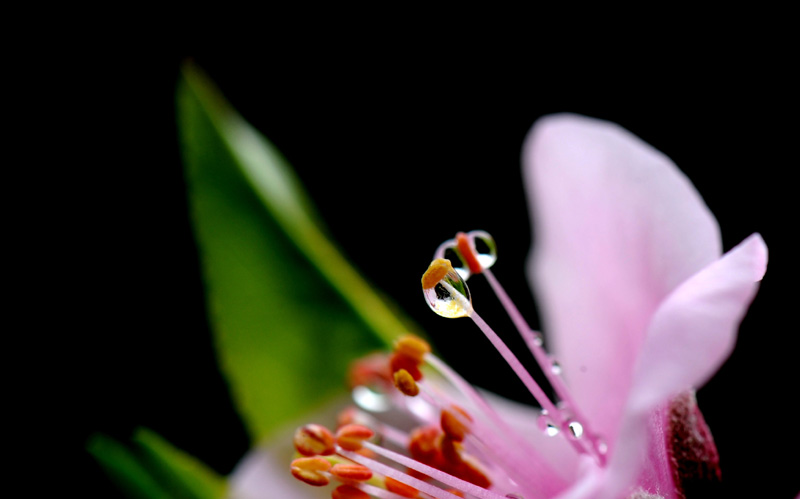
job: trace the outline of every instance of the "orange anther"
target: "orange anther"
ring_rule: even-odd
[[[322,455],[329,455],[334,453],[334,439],[332,434],[328,429],[323,426],[315,424],[311,424],[300,427],[296,430],[293,441],[296,449],[300,454],[305,456]]]
[[[447,436],[456,441],[463,441],[465,434],[469,432],[469,428],[468,424],[473,420],[465,410],[452,404],[449,409],[443,409],[441,413],[440,424],[442,429]]]
[[[385,479],[385,485],[387,490],[396,494],[409,498],[417,498],[420,492],[416,489],[397,480],[387,476]]]
[[[445,277],[448,272],[454,271],[450,261],[445,259],[435,259],[429,266],[422,278],[422,285],[423,289],[432,289],[440,281]]]
[[[425,341],[414,335],[405,335],[396,340],[394,347],[395,352],[399,353],[411,358],[419,364],[419,363],[423,362],[423,356],[431,351],[430,345]]]
[[[341,485],[332,491],[332,499],[370,499],[369,494],[353,486],[349,485]]]
[[[473,250],[469,240],[466,234],[460,231],[456,236],[456,241],[458,250],[468,267],[471,273],[477,274],[482,272],[483,269],[476,256]]]
[[[432,466],[440,460],[440,452],[437,446],[437,440],[442,433],[436,426],[429,426],[414,429],[411,433],[409,439],[409,454],[416,460],[428,465]]]
[[[461,498],[465,498],[465,493],[459,490],[455,489],[450,488],[452,489],[447,489],[447,493],[448,492],[457,496]]]
[[[442,455],[446,463],[450,466],[459,466],[463,461],[461,454],[462,450],[462,446],[460,442],[446,436],[440,440],[439,444]]]
[[[291,464],[291,472],[294,477],[312,486],[326,486],[330,481],[328,477],[322,473],[331,469],[331,464],[325,459],[321,457],[308,457],[295,459]]]
[[[420,381],[423,377],[422,373],[418,367],[419,363],[412,358],[400,352],[396,352],[390,357],[389,366],[392,373],[393,374],[402,369],[406,370],[413,377],[415,381]]]
[[[330,468],[330,473],[334,476],[343,481],[353,481],[357,482],[362,481],[366,481],[372,478],[373,473],[370,469],[364,466],[356,464],[347,464],[339,463]]]
[[[469,459],[464,461],[453,472],[454,475],[479,487],[488,489],[492,483],[487,474],[478,464]]]
[[[372,430],[364,426],[355,424],[348,424],[338,429],[336,435],[336,441],[339,446],[346,450],[353,451],[357,451],[362,448],[362,442],[367,439],[371,438],[374,434]]]
[[[413,397],[419,394],[420,390],[411,374],[405,369],[400,369],[394,373],[394,384],[404,395]]]
[[[348,383],[351,388],[358,386],[368,386],[374,384],[386,383],[387,385],[391,383],[391,372],[389,371],[387,362],[388,354],[384,353],[374,353],[358,359],[350,364],[348,372]]]

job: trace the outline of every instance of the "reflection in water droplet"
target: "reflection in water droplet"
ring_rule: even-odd
[[[444,317],[449,318],[467,317],[473,312],[470,293],[466,283],[462,278],[455,270],[450,269],[435,286],[423,290],[427,303],[434,312]]]
[[[579,439],[583,436],[584,432],[583,425],[579,422],[574,420],[568,422],[568,428],[569,432],[567,434],[569,438],[574,439]]]
[[[351,396],[356,404],[363,409],[372,412],[383,412],[388,410],[391,406],[389,399],[381,393],[373,390],[366,386],[356,386],[352,391]]]
[[[560,364],[557,361],[553,360],[551,366],[551,372],[556,375],[560,375],[562,373],[562,369]]]
[[[487,269],[494,265],[497,259],[496,245],[491,235],[484,231],[472,231],[467,234],[471,240],[476,253],[476,257],[478,261],[483,268]]]

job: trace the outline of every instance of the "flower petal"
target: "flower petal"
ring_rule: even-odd
[[[767,261],[767,248],[761,236],[755,233],[722,257],[693,276],[674,291],[663,303],[655,314],[642,349],[615,451],[611,458],[605,487],[608,497],[613,497],[626,488],[642,472],[642,463],[648,461],[653,466],[664,465],[666,449],[664,429],[656,430],[652,420],[661,410],[654,411],[682,391],[703,385],[719,367],[733,349],[739,324],[758,288],[757,282],[765,273]],[[659,459],[644,460],[644,452],[662,455]],[[656,470],[656,474],[664,475],[664,470]]]
[[[766,272],[767,258],[767,247],[759,234],[753,234],[721,258],[690,278],[672,293],[654,315],[638,364],[629,404],[631,410],[642,411],[651,408],[685,389],[702,386],[718,369],[733,349],[739,325],[758,288],[758,283]]]
[[[539,300],[546,334],[576,399],[596,430],[613,443],[631,382],[632,371],[650,319],[661,301],[680,283],[720,256],[721,248],[718,224],[689,181],[668,158],[615,124],[574,115],[555,115],[539,120],[527,139],[523,155],[525,180],[531,204],[535,241],[529,273]]]

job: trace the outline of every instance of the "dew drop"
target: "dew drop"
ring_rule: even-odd
[[[450,239],[441,244],[437,249],[434,255],[434,259],[438,259],[442,258],[450,261],[455,271],[460,275],[463,280],[467,280],[471,275],[469,268],[464,263],[457,249],[457,244],[455,239]]]
[[[553,360],[551,364],[551,372],[555,375],[559,375],[562,373],[562,369],[561,365],[557,361]]]
[[[552,423],[546,410],[541,413],[537,419],[537,424],[540,430],[544,432],[548,436],[556,436],[559,432],[558,427]]]
[[[576,440],[581,438],[584,434],[584,430],[582,424],[577,421],[573,420],[568,422],[567,426],[568,430],[567,434],[570,439]]]
[[[453,269],[446,273],[436,285],[427,289],[423,289],[423,293],[430,308],[439,315],[448,318],[468,317],[473,311],[470,292],[466,283],[460,275]]]
[[[538,332],[534,332],[532,341],[536,346],[541,347],[543,346],[543,339],[542,334]]]
[[[360,385],[352,389],[351,396],[356,404],[363,409],[372,412],[386,412],[391,406],[391,405],[387,396],[366,386]]]
[[[477,260],[483,268],[489,268],[494,265],[497,259],[496,245],[494,240],[490,234],[484,231],[472,231],[467,234],[473,244],[476,254]]]
[[[597,439],[595,445],[597,450],[599,454],[604,455],[608,452],[608,447],[605,441],[601,439]]]

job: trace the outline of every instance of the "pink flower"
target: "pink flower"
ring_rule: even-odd
[[[436,259],[422,280],[427,300],[435,311],[449,317],[470,316],[504,356],[545,410],[541,413],[472,389],[441,361],[414,342],[401,341],[392,360],[362,363],[358,385],[382,386],[381,403],[388,403],[392,410],[370,414],[363,408],[346,414],[347,422],[368,426],[381,437],[380,443],[353,437],[367,435],[362,427],[344,427],[335,438],[316,427],[300,430],[300,451],[328,456],[303,458],[293,463],[295,476],[317,485],[339,481],[349,485],[334,490],[343,497],[400,497],[393,481],[343,478],[323,462],[356,461],[379,477],[389,476],[436,498],[454,497],[446,488],[483,498],[681,498],[694,482],[719,479],[718,459],[713,441],[692,394],[710,378],[733,349],[738,327],[766,269],[767,248],[757,233],[722,256],[718,224],[691,184],[666,157],[615,124],[573,115],[556,115],[541,119],[532,130],[523,149],[525,179],[532,208],[535,240],[529,274],[542,310],[545,335],[557,364],[544,352],[540,335],[529,329],[488,268],[494,261],[494,241],[483,231],[462,235],[438,248],[437,259],[455,249],[457,273],[445,260]],[[549,399],[486,323],[475,313],[465,280],[469,273],[483,272],[549,378],[557,397]],[[247,458],[233,479],[234,496],[294,497],[314,490],[298,482],[285,486],[268,464],[277,451],[269,448]],[[322,444],[326,451],[305,451],[303,441],[311,448]],[[389,376],[407,396],[390,387]],[[353,452],[363,445],[369,456]],[[475,247],[486,242],[484,255]],[[385,462],[401,464],[392,471]],[[444,484],[430,483],[425,475]]]

